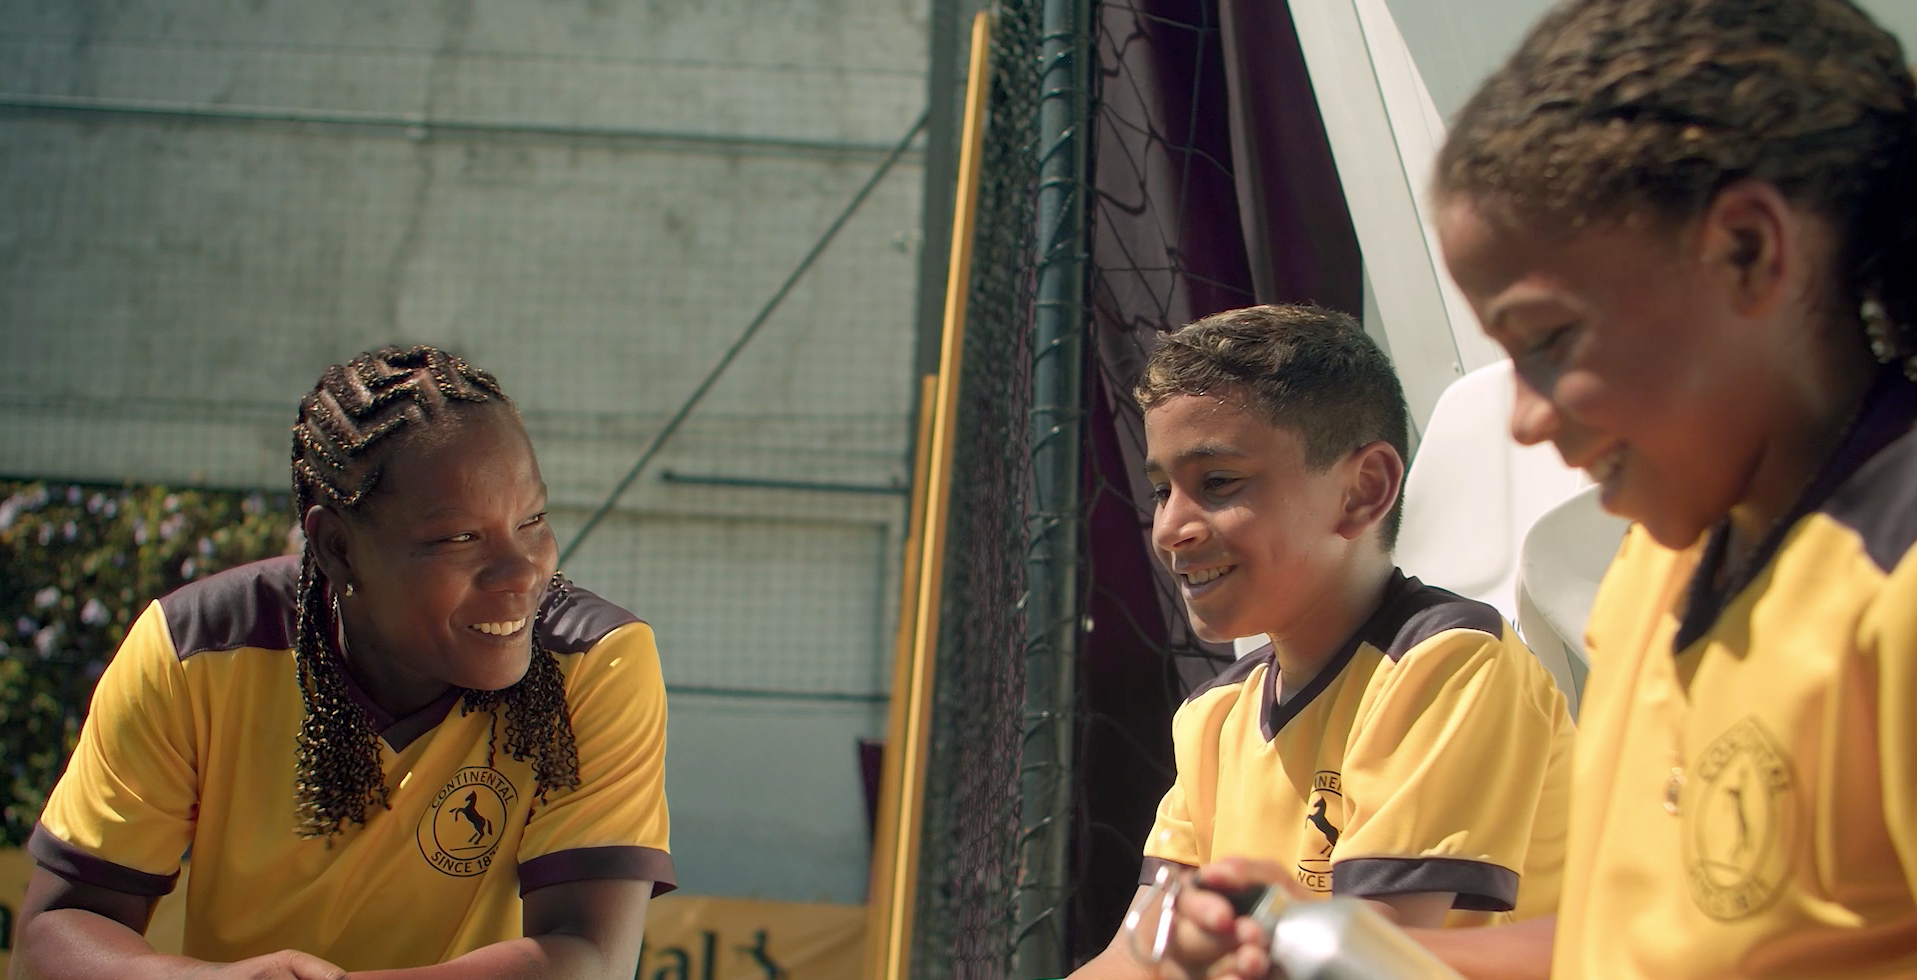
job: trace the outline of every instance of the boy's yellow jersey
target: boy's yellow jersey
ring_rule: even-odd
[[[453,694],[409,717],[391,720],[362,700],[377,731],[391,805],[330,839],[303,839],[295,833],[295,748],[303,711],[291,642],[298,559],[273,559],[222,573],[154,602],[140,617],[100,681],[77,748],[28,845],[38,863],[63,877],[137,895],[170,893],[185,853],[190,852],[184,954],[221,963],[294,947],[351,970],[431,964],[521,934],[521,893],[546,885],[598,877],[674,882],[663,783],[665,695],[651,629],[631,614],[576,586],[547,596],[535,641],[558,656],[578,750],[580,786],[535,803],[532,767],[495,749],[492,713],[463,713]]]
[[[1161,861],[1193,866],[1234,855],[1279,860],[1313,892],[1371,897],[1420,892],[1455,892],[1454,909],[1493,913],[1496,921],[1550,914],[1556,906],[1565,841],[1573,724],[1553,680],[1492,608],[1396,574],[1380,607],[1312,681],[1280,704],[1272,649],[1249,655],[1190,697],[1173,719],[1176,781],[1163,799],[1146,850],[1145,882]]]
[[[1592,664],[1576,764],[1576,799],[1553,976],[1594,980],[1917,976],[1917,561],[1910,546],[1917,540],[1917,389],[1897,378],[1880,383],[1850,436],[1794,513],[1748,563],[1756,570],[1715,591],[1709,586],[1722,532],[1689,549],[1672,552],[1633,527],[1601,588],[1588,628]]]

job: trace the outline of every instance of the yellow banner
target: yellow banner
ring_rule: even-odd
[[[646,946],[636,980],[851,980],[860,974],[866,915],[865,906],[765,902],[680,895],[675,892],[654,901],[648,914]]]
[[[845,980],[859,976],[866,916],[865,906],[766,902],[682,895],[676,892],[653,900],[648,915],[646,942],[635,980]],[[6,974],[16,934],[17,912],[34,864],[24,851],[0,848],[0,977]],[[184,923],[184,874],[179,888],[160,903],[147,936],[157,950],[179,952]]]

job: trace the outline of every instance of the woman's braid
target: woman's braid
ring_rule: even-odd
[[[313,391],[303,398],[294,428],[291,457],[297,520],[315,503],[351,513],[377,488],[388,437],[454,424],[453,403],[509,403],[494,377],[443,351],[422,347],[381,349],[328,368]],[[380,761],[380,738],[348,691],[342,657],[333,642],[339,628],[334,597],[308,542],[302,559],[294,648],[305,713],[296,747],[297,826],[303,837],[330,837],[352,823],[365,823],[368,808],[387,806],[388,794]],[[554,789],[578,785],[576,748],[566,705],[563,678],[553,653],[535,646],[526,676],[504,691],[462,691],[462,714],[482,710],[506,716],[506,752],[516,760],[532,760],[538,800]],[[557,575],[552,587],[565,588]]]

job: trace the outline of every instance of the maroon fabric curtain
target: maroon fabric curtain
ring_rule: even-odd
[[[1081,718],[1075,750],[1078,781],[1071,943],[1079,961],[1108,944],[1135,889],[1140,855],[1159,800],[1173,777],[1169,722],[1185,693],[1231,661],[1228,647],[1203,643],[1190,633],[1170,579],[1149,552],[1150,492],[1143,479],[1142,419],[1129,394],[1157,335],[1211,313],[1261,302],[1313,302],[1359,315],[1363,291],[1358,248],[1287,5],[1257,0],[1137,0],[1100,6],[1095,24],[1099,90],[1093,128],[1085,480],[1084,578],[1090,627],[1081,645]]]

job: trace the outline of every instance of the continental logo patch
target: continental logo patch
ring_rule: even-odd
[[[1732,921],[1752,916],[1768,907],[1781,895],[1789,880],[1795,850],[1798,818],[1793,804],[1794,778],[1789,759],[1755,719],[1747,717],[1720,735],[1706,749],[1693,770],[1695,793],[1683,805],[1682,853],[1690,896],[1701,911],[1717,920]]]
[[[1324,770],[1314,773],[1311,792],[1307,798],[1306,827],[1301,840],[1297,873],[1298,879],[1307,889],[1327,894],[1331,889],[1331,858],[1341,832],[1333,819],[1342,819],[1343,811],[1341,776],[1337,771]]]
[[[481,874],[490,867],[503,834],[509,808],[518,795],[509,778],[491,767],[469,767],[459,770],[434,797],[418,827],[415,838],[427,862],[446,875],[465,877]]]

